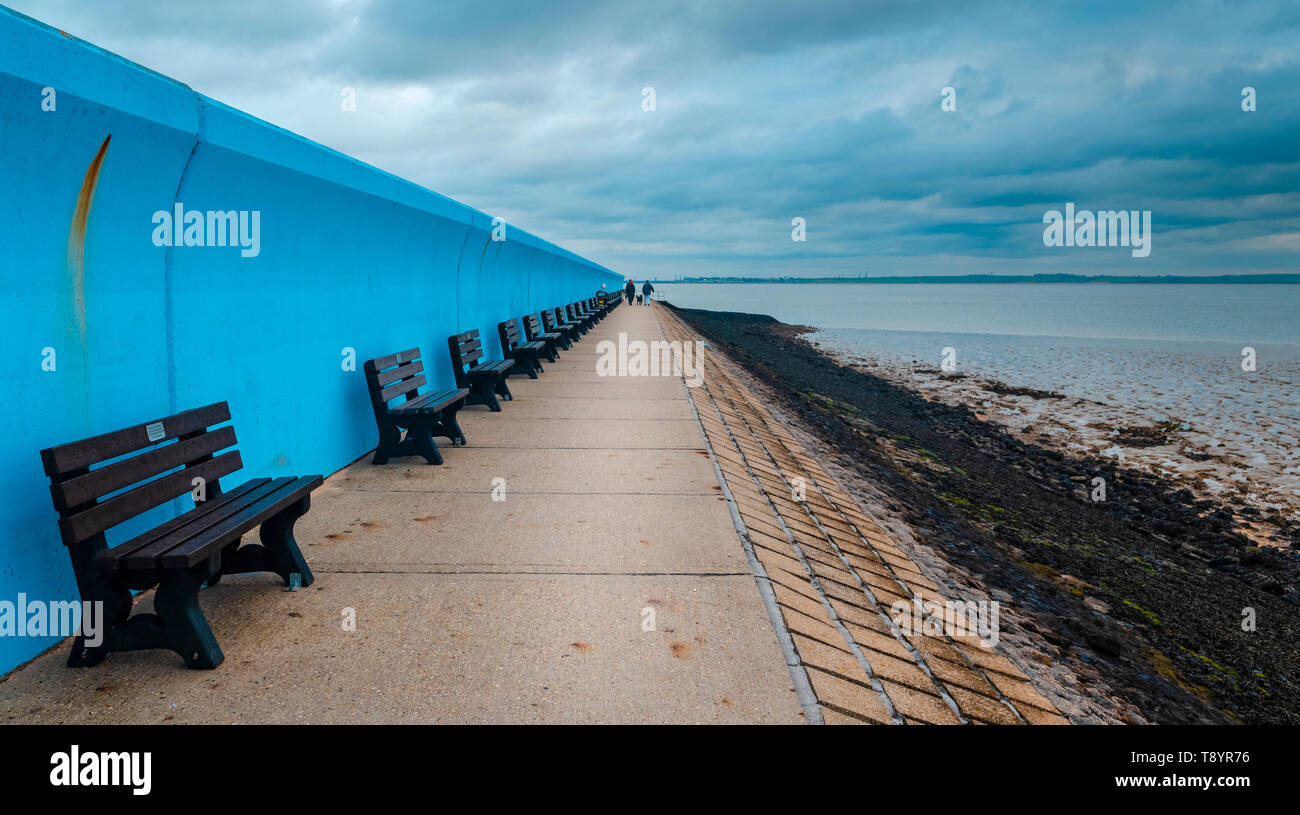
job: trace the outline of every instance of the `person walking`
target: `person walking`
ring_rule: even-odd
[[[632,305],[634,300],[636,289],[635,283],[632,279],[628,279],[624,288],[624,292],[628,301],[628,305]]]
[[[644,304],[649,305],[651,300],[651,296],[654,290],[654,288],[648,279],[642,287],[642,291],[644,298]]]

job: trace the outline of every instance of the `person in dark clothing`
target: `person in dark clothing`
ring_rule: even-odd
[[[633,280],[629,279],[626,284],[624,290],[629,305],[632,305],[635,295],[636,287]]]
[[[644,298],[644,304],[649,305],[651,300],[651,296],[654,290],[654,288],[651,283],[647,280],[642,287],[642,291]]]

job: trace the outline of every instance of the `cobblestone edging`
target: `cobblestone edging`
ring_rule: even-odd
[[[930,723],[1063,724],[1068,722],[1013,663],[972,636],[918,635],[902,631],[890,618],[889,607],[896,601],[945,602],[938,589],[875,522],[871,521],[818,463],[732,374],[735,363],[711,349],[703,356],[703,383],[691,391],[692,401],[745,547],[752,555],[761,592],[775,601],[774,623],[785,648],[787,637],[797,662],[790,665],[797,691],[805,678],[825,723]],[[667,339],[684,341],[700,339],[682,320],[661,308],[656,309]]]

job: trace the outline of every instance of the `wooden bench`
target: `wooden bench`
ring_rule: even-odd
[[[596,307],[594,298],[588,298],[581,301],[580,306],[583,313],[587,315],[593,320],[593,324],[598,323],[602,320],[604,315],[601,310]]]
[[[114,651],[166,648],[179,654],[189,668],[215,668],[225,658],[196,599],[201,586],[216,584],[224,574],[267,571],[278,575],[288,587],[310,586],[314,578],[293,537],[293,523],[310,509],[310,493],[322,483],[322,475],[252,479],[231,490],[222,489],[220,479],[242,468],[232,425],[210,429],[231,419],[226,401],[41,451],[63,542],[67,548],[82,601],[102,602],[102,644],[91,647],[83,636],[76,637],[68,666],[93,667]],[[110,548],[105,532],[146,512],[187,495],[194,497],[194,508]],[[132,592],[156,587],[153,614],[132,614]],[[239,545],[243,534],[260,525],[260,544]]]
[[[581,332],[577,324],[569,322],[562,317],[562,311],[558,308],[555,309],[541,311],[544,326],[548,332],[561,333],[568,344],[566,348],[572,347],[572,343],[579,341]]]
[[[591,327],[591,321],[580,316],[576,312],[576,307],[574,303],[563,307],[560,313],[563,318],[567,321],[577,325],[581,334],[587,334]]]
[[[464,404],[469,391],[463,388],[431,391],[420,395],[419,388],[427,384],[419,348],[415,348],[368,361],[363,366],[380,438],[371,463],[378,465],[386,464],[390,458],[417,455],[423,456],[428,464],[442,464],[443,460],[432,436],[448,437],[454,446],[466,444],[466,439],[456,420],[456,413]],[[395,405],[388,404],[397,397],[403,397],[403,401]]]
[[[458,386],[470,390],[465,405],[486,404],[494,413],[502,410],[497,399],[498,395],[508,402],[512,399],[506,380],[509,370],[515,365],[512,359],[484,360],[479,330],[474,330],[448,337],[448,344],[454,375]]]
[[[622,301],[622,296],[612,292],[602,291],[597,294],[597,300],[606,315],[612,312]]]
[[[537,374],[543,371],[540,358],[547,349],[544,341],[526,339],[517,318],[498,323],[497,327],[503,355],[517,363],[516,368],[507,375],[526,374],[533,379],[537,379]]]
[[[559,348],[570,348],[571,344],[562,333],[544,330],[538,318],[535,314],[524,315],[523,322],[527,338],[531,341],[540,341],[544,343],[543,355],[551,362],[557,361]]]
[[[576,302],[567,306],[572,319],[576,320],[582,323],[588,332],[593,327],[596,321],[591,315],[584,312],[581,302]]]

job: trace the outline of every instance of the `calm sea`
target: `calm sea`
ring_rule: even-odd
[[[1300,493],[1300,285],[1125,284],[664,284],[656,287],[670,303],[683,307],[767,314],[784,322],[818,327],[812,339],[848,358],[860,358],[906,376],[914,364],[938,368],[946,349],[953,349],[959,372],[1021,386],[1055,391],[1152,420],[1186,420],[1210,449],[1231,449],[1247,469],[1268,463],[1270,475],[1288,480],[1287,492]],[[1255,371],[1243,370],[1243,349],[1254,349]]]
[[[655,286],[665,299],[682,307],[768,314],[783,322],[805,324],[828,330],[891,332],[925,332],[949,335],[1000,335],[1132,340],[1207,341],[1244,345],[1277,344],[1300,345],[1300,285],[1122,284],[663,284]]]

